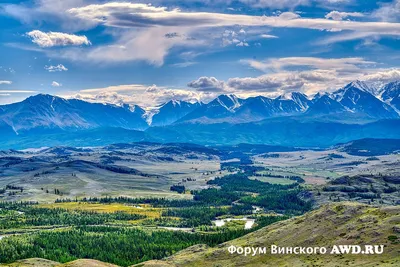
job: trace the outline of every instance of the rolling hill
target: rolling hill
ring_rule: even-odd
[[[327,266],[400,266],[399,244],[398,239],[400,235],[400,207],[396,206],[379,208],[353,203],[345,202],[327,205],[299,217],[277,223],[216,247],[212,248],[202,245],[191,247],[161,261],[151,261],[136,265],[136,267],[171,266],[177,267],[196,266],[222,266],[227,267],[236,266]],[[328,254],[322,255],[273,255],[268,252],[272,244],[282,247],[308,247],[325,246],[331,248],[335,245],[385,245],[384,253],[379,255],[332,255]],[[267,253],[254,256],[247,256],[229,253],[228,248],[233,245],[239,247],[267,247]]]
[[[367,267],[378,266],[399,266],[400,262],[399,248],[400,228],[400,206],[374,207],[357,203],[341,202],[323,206],[302,216],[279,222],[256,231],[239,238],[214,247],[209,247],[205,245],[198,245],[190,247],[162,260],[154,260],[134,265],[134,267],[157,267],[222,266],[226,267],[243,266],[322,266],[330,267],[337,266],[363,266]],[[88,259],[75,261],[63,264],[42,259],[27,259],[10,264],[0,265],[9,267],[22,266],[40,267],[45,266],[51,267],[56,266],[62,267],[99,266],[110,267],[114,265]],[[336,255],[330,254],[331,248],[335,245],[358,245],[362,247],[366,245],[384,245],[383,254],[363,255],[340,254]],[[280,247],[327,247],[328,254],[304,254],[270,254],[271,244]],[[229,246],[242,247],[267,247],[267,253],[246,256],[228,252]]]

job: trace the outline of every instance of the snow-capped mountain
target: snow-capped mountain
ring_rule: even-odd
[[[241,99],[233,95],[223,95],[197,109],[178,120],[179,123],[186,122],[211,123],[218,123],[222,122],[237,123],[257,121],[275,117],[303,115],[304,116],[315,116],[319,117],[323,115],[341,114],[344,120],[351,118],[380,119],[400,118],[392,103],[388,104],[382,101],[377,97],[378,91],[375,87],[361,81],[355,81],[338,90],[331,94],[327,93],[318,93],[311,101],[304,93],[294,92],[285,94],[274,99],[262,96],[252,97],[245,99]],[[392,84],[391,91],[393,91],[394,97],[398,96],[395,90],[396,86]],[[399,100],[393,98],[394,103]]]
[[[209,103],[204,105],[185,116],[178,122],[188,122],[188,121],[205,123],[222,122],[239,123],[244,122],[257,121],[273,117],[293,115],[304,112],[308,107],[310,103],[306,96],[300,93],[292,93],[292,94],[274,99],[261,96],[246,98],[248,99],[241,99],[234,95],[222,95]]]
[[[199,102],[193,103],[182,101],[175,100],[171,100],[163,105],[158,109],[157,113],[152,116],[151,121],[151,126],[162,126],[169,125],[175,122],[193,111],[203,104]]]
[[[301,113],[307,109],[310,101],[300,93],[290,93],[292,94],[283,96],[273,99],[261,96],[249,98],[243,101],[243,104],[237,110],[234,115],[234,117],[244,118],[248,121],[253,121],[260,120],[272,117],[284,116],[293,115]]]
[[[242,105],[242,104],[244,100],[239,98],[235,95],[233,94],[229,94],[231,95],[222,95],[215,99],[213,102],[217,102],[212,104],[212,105],[217,103],[221,106],[227,110],[233,112]]]
[[[357,81],[349,84],[333,93],[332,98],[341,104],[345,107],[351,112],[356,113],[364,114],[372,118],[388,119],[389,118],[397,118],[399,115],[391,106],[385,103],[380,100],[374,95],[370,92],[377,92],[371,87],[370,87],[364,82]]]
[[[365,92],[369,93],[375,96],[378,94],[379,90],[379,89],[372,84],[364,82],[364,81],[363,81],[358,80],[354,81],[345,86],[346,87],[353,87]]]
[[[400,109],[400,81],[397,81],[386,84],[384,87],[383,85],[381,97],[383,101],[390,104],[399,111]]]
[[[131,130],[144,130],[153,126],[166,126],[185,123],[215,124],[223,122],[233,124],[254,122],[272,118],[294,116],[316,120],[323,120],[331,117],[337,120],[350,121],[359,119],[364,120],[400,119],[400,82],[389,83],[382,88],[378,97],[370,92],[376,92],[373,87],[357,80],[332,93],[319,93],[311,100],[304,94],[295,92],[272,98],[261,96],[242,99],[234,95],[221,95],[207,104],[172,100],[158,107],[150,121],[144,109],[135,105],[122,104],[117,105],[97,103],[91,103],[76,99],[64,99],[59,97],[43,94],[27,98],[23,102],[0,106],[0,130],[3,136],[28,132],[75,131],[108,127],[113,127]]]
[[[215,99],[207,104],[205,104],[196,109],[192,112],[181,118],[178,122],[187,121],[194,121],[194,120],[203,122],[207,121],[220,119],[228,117],[232,114],[234,114],[237,109],[243,104],[244,100],[239,98],[234,95],[221,95]]]
[[[136,106],[132,107],[126,106],[121,107],[97,103],[90,103],[75,99],[69,100],[54,96],[41,94],[40,95],[32,96],[21,102],[8,105],[0,106],[0,119],[3,125],[7,125],[12,128],[15,133],[33,130],[37,131],[50,130],[77,130],[104,127],[119,127],[128,129],[143,130],[148,127],[143,117],[144,110]]]
[[[307,115],[312,115],[310,116],[318,115],[322,115],[335,114],[349,112],[343,105],[334,99],[332,99],[329,95],[325,94],[322,94],[315,96],[309,108],[306,112]]]
[[[307,110],[311,102],[305,94],[298,92],[292,92],[280,96],[275,99],[280,100],[290,100],[296,103],[303,111]]]
[[[400,81],[394,81],[396,82],[391,82],[382,87],[382,93],[381,97],[384,101],[391,100],[400,96]]]

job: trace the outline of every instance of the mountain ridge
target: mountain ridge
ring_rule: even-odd
[[[145,110],[139,106],[126,104],[118,105],[86,102],[78,99],[66,99],[56,96],[41,94],[30,97],[21,102],[0,106],[0,125],[8,125],[17,133],[22,130],[38,127],[53,129],[57,128],[64,129],[86,129],[100,127],[118,127],[136,130],[144,130],[149,127],[171,125],[177,123],[196,122],[208,124],[225,122],[232,123],[239,123],[264,120],[268,118],[300,115],[311,116],[318,116],[322,114],[341,114],[345,117],[351,113],[371,119],[385,119],[400,118],[400,81],[392,82],[383,86],[381,91],[360,81],[354,81],[331,93],[317,94],[310,100],[308,96],[299,92],[292,92],[273,98],[258,96],[242,99],[233,94],[227,95],[221,95],[206,104],[199,102],[194,103],[183,101],[171,100],[155,109],[154,113],[149,119]]]
[[[79,141],[93,143],[115,142],[119,137],[126,141],[139,141],[143,140],[154,141],[227,144],[240,143],[263,143],[271,145],[292,145],[308,147],[323,147],[362,138],[399,138],[400,134],[397,127],[400,121],[398,110],[391,106],[400,100],[400,82],[389,83],[375,96],[368,91],[374,91],[362,82],[353,82],[332,93],[317,94],[312,99],[301,93],[294,92],[274,98],[259,96],[243,99],[233,95],[221,95],[207,104],[172,100],[160,106],[152,118],[153,122],[149,126],[147,111],[138,106],[125,104],[119,105],[86,102],[78,99],[66,99],[55,96],[41,94],[30,97],[21,102],[0,106],[0,130],[4,139],[4,146],[9,145],[13,147],[25,146],[30,143],[38,145],[38,136],[42,136],[43,144],[47,140],[57,144],[57,133],[61,140],[75,144]],[[97,142],[90,141],[90,132],[96,132]],[[110,129],[114,136],[108,134],[106,129]],[[132,130],[132,138],[128,137]]]

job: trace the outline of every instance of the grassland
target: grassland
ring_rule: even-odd
[[[294,181],[286,178],[282,178],[264,177],[257,177],[253,176],[248,178],[252,179],[255,180],[255,179],[259,180],[263,182],[274,184],[279,184],[284,185],[293,184],[296,182]]]
[[[116,203],[106,204],[93,203],[79,202],[71,202],[67,203],[62,203],[42,204],[38,206],[40,207],[50,209],[54,209],[56,208],[68,210],[89,211],[93,212],[108,213],[122,212],[131,214],[135,214],[145,216],[145,219],[141,219],[129,222],[133,224],[137,224],[145,220],[152,219],[156,219],[160,218],[163,210],[162,208],[155,208],[145,204],[135,206]]]

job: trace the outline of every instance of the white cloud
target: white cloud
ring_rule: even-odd
[[[177,68],[184,68],[192,66],[198,64],[198,62],[188,61],[186,62],[177,63],[170,65]]]
[[[40,46],[40,47],[44,47],[67,46],[92,45],[86,36],[81,36],[70,34],[58,32],[49,32],[45,33],[38,30],[35,30],[27,33],[30,38],[32,38],[32,42]]]
[[[234,78],[229,79],[227,83],[229,87],[233,88],[236,90],[247,90],[262,91],[273,92],[277,91],[282,87],[283,83],[274,77],[268,76],[261,76],[259,77]]]
[[[324,58],[302,57],[289,57],[287,58],[279,58],[262,61],[248,60],[242,60],[241,62],[268,73],[257,77],[236,77],[228,79],[226,82],[217,80],[214,78],[201,77],[201,81],[209,81],[208,83],[204,82],[204,87],[212,88],[212,84],[217,84],[227,92],[234,92],[242,96],[267,95],[275,95],[293,91],[299,91],[311,95],[321,91],[330,91],[335,90],[352,81],[359,79],[371,82],[384,82],[400,80],[400,69],[392,69],[376,68],[377,63],[365,60],[362,58]]]
[[[116,46],[103,46],[95,49],[86,56],[82,55],[76,56],[77,59],[88,58],[92,60],[111,61],[146,60],[156,65],[163,65],[163,60],[172,47],[191,44],[187,39],[177,38],[165,38],[165,34],[173,32],[177,36],[191,37],[193,34],[197,34],[196,40],[206,40],[211,31],[207,31],[202,37],[198,33],[208,28],[227,27],[232,27],[236,25],[243,27],[303,28],[333,32],[343,31],[356,34],[361,34],[365,37],[376,35],[385,35],[400,36],[400,23],[348,21],[339,21],[323,18],[302,18],[299,14],[291,12],[280,13],[279,16],[258,16],[201,12],[188,12],[177,9],[171,9],[136,3],[120,2],[110,2],[105,4],[90,5],[78,8],[72,8],[68,12],[79,19],[89,21],[94,24],[124,29],[123,33],[117,41]],[[245,35],[246,30],[237,33],[229,31],[224,33],[222,47],[233,44],[241,46],[247,43],[237,34]],[[203,42],[198,42],[190,45],[207,45]],[[348,35],[347,39],[353,37],[359,39],[357,35]],[[135,29],[130,32],[126,29]],[[273,36],[265,36],[270,38]]]
[[[399,81],[400,79],[400,69],[396,68],[392,68],[394,69],[383,69],[379,70],[379,68],[376,72],[372,73],[366,74],[360,78],[363,80],[375,82],[380,82],[385,83],[395,81]]]
[[[223,91],[225,86],[224,82],[218,80],[217,78],[213,77],[201,77],[199,78],[189,83],[188,82],[188,87],[193,88],[199,91],[208,92],[219,92]]]
[[[7,85],[13,84],[12,83],[12,81],[2,80],[0,80],[0,85],[6,84]]]
[[[249,45],[247,42],[243,41],[240,42],[235,45],[238,47],[248,47]]]
[[[318,45],[327,45],[335,43],[348,41],[355,40],[371,38],[375,39],[379,39],[381,35],[377,34],[368,32],[347,32],[349,33],[340,34],[328,37],[327,37],[316,42],[314,42]]]
[[[350,2],[352,0],[238,0],[241,2],[248,5],[255,7],[264,8],[281,9],[288,8],[292,8],[292,9],[298,6],[309,6],[314,3],[321,5],[331,5],[342,4]]]
[[[364,17],[364,14],[357,12],[348,12],[330,11],[325,17],[325,18],[330,19],[337,20],[335,21],[340,21],[346,18],[351,17]]]
[[[76,60],[87,59],[92,61],[109,62],[120,62],[138,60],[146,61],[153,65],[160,66],[164,64],[164,59],[171,48],[177,45],[185,46],[190,46],[196,43],[196,40],[189,40],[186,38],[165,38],[165,34],[172,32],[178,32],[180,36],[184,36],[191,29],[183,27],[179,28],[163,27],[155,27],[140,31],[125,31],[119,38],[114,45],[105,45],[99,46],[87,52],[85,51],[76,51],[79,53],[74,53],[74,51],[70,51]],[[71,54],[64,54],[64,58],[71,58]]]
[[[36,25],[40,25],[44,22],[51,22],[68,31],[76,31],[85,30],[93,27],[92,23],[72,17],[66,11],[71,8],[84,6],[97,0],[93,0],[44,0],[35,0],[31,1],[19,1],[21,4],[3,4],[0,8],[9,15],[18,19],[25,24]]]
[[[35,10],[49,14],[44,20],[49,17],[56,17],[62,19],[64,25],[70,23],[76,25],[78,21],[82,26],[80,30],[93,28],[100,25],[107,27],[105,33],[109,34],[115,39],[112,43],[86,49],[78,48],[69,48],[57,53],[50,54],[51,56],[81,61],[100,62],[119,62],[139,60],[148,62],[157,66],[164,64],[164,60],[173,48],[200,46],[217,49],[214,34],[217,28],[241,27],[237,34],[245,35],[253,28],[281,28],[299,28],[330,32],[333,36],[327,36],[326,41],[315,43],[323,45],[335,42],[381,36],[400,37],[400,23],[354,21],[309,17],[302,17],[297,13],[291,12],[277,13],[279,16],[256,16],[250,15],[187,11],[176,9],[170,9],[164,6],[155,6],[141,3],[92,1],[86,0],[76,0],[64,1],[58,5],[52,5],[52,0],[37,0]],[[271,0],[243,0],[242,2],[251,6],[270,7],[276,8],[280,6],[292,7],[314,3],[320,4],[342,4],[349,1],[343,0]],[[250,44],[243,37],[231,36],[222,40],[222,46],[232,45],[239,46]],[[340,12],[335,18],[357,14]],[[39,41],[43,45],[52,46],[54,41]],[[156,3],[165,4],[169,1],[156,1]],[[276,38],[266,34],[263,38]],[[24,13],[20,9],[17,13],[20,15]],[[343,34],[338,34],[334,32],[343,32]],[[207,4],[213,4],[210,0]],[[246,39],[252,41],[251,37]],[[232,1],[222,1],[218,3]],[[166,38],[168,36],[175,38]]]
[[[375,62],[365,60],[365,59],[356,57],[346,58],[329,58],[307,57],[285,57],[283,58],[271,58],[263,61],[251,60],[241,60],[242,63],[247,64],[256,69],[264,72],[273,71],[284,69],[289,67],[293,68],[294,67],[300,68],[301,67],[307,67],[315,69],[332,69],[339,70],[345,72],[351,72],[359,69],[358,65],[363,65],[374,64]]]
[[[15,93],[36,93],[36,91],[24,90],[0,90],[0,93],[12,94]]]
[[[62,84],[55,81],[53,81],[51,85],[51,86],[56,87],[61,87],[62,85]]]
[[[68,67],[67,69],[64,65],[61,64],[59,64],[55,66],[52,65],[48,66],[47,65],[43,68],[49,72],[57,72],[68,71]]]
[[[129,104],[136,104],[142,107],[155,107],[172,99],[190,101],[190,102],[197,101],[208,101],[214,98],[218,94],[214,92],[209,93],[183,89],[163,87],[152,85],[131,84],[129,85],[119,85],[106,87],[81,90],[78,94],[70,95],[70,97],[76,97],[83,100],[95,102],[100,102],[116,104],[128,103]]]
[[[369,22],[345,21],[335,21],[323,18],[301,18],[298,13],[286,12],[282,13],[278,16],[258,16],[216,13],[200,12],[184,12],[177,9],[169,10],[164,7],[155,7],[142,4],[136,4],[124,2],[115,3],[111,2],[103,5],[91,5],[79,8],[74,8],[69,10],[70,13],[78,18],[92,21],[98,24],[123,28],[132,27],[174,26],[181,27],[184,25],[187,27],[212,27],[237,25],[248,26],[265,26],[276,27],[305,28],[320,30],[343,30],[358,31],[393,34],[400,35],[399,23]]]
[[[381,19],[382,21],[397,22],[400,20],[400,0],[393,0],[392,2],[388,3],[382,3],[380,7],[372,13],[372,16]]]
[[[263,34],[259,37],[266,39],[271,39],[280,38],[274,35],[267,34]]]

